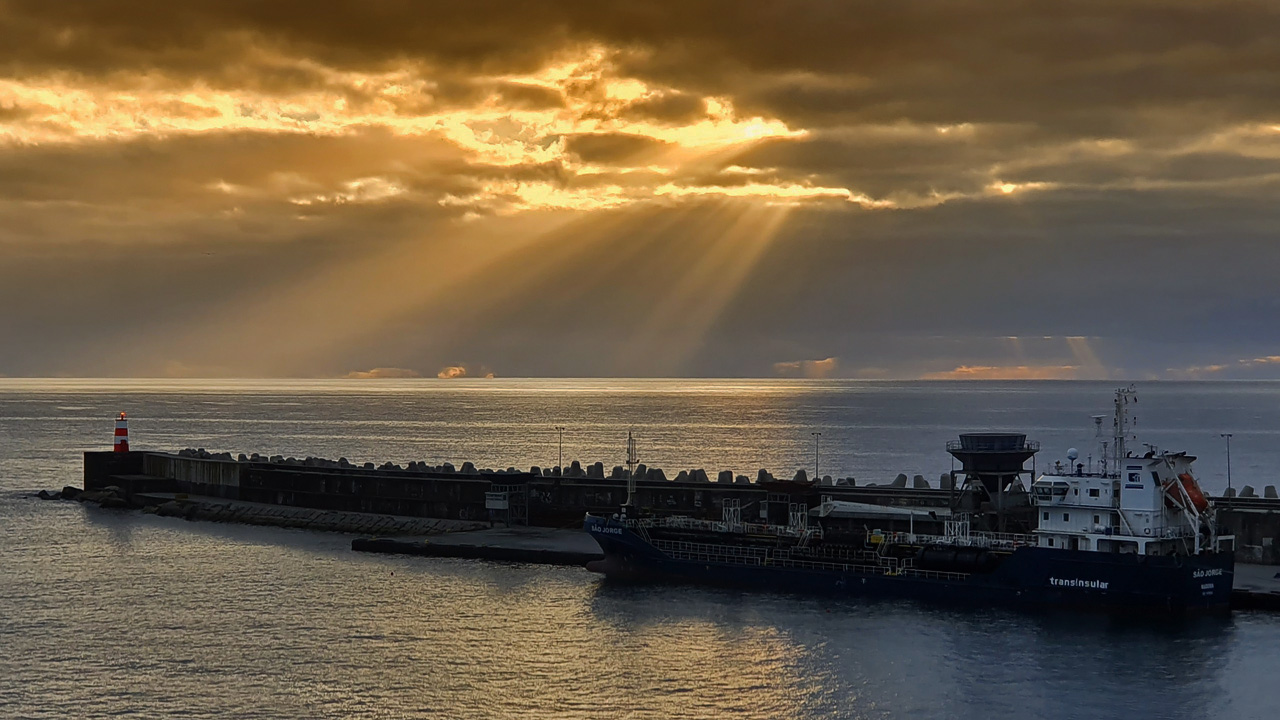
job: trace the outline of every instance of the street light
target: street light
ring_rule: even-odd
[[[1228,490],[1228,495],[1232,495],[1231,457],[1230,452],[1230,441],[1233,433],[1222,433],[1219,435],[1226,440],[1227,474]]]
[[[559,436],[558,443],[558,458],[557,471],[559,475],[563,476],[563,433],[566,427],[562,426],[556,426],[555,428],[558,432]]]
[[[817,431],[810,433],[813,435],[815,442],[815,470],[814,479],[816,483],[819,478],[819,439],[822,433]]]

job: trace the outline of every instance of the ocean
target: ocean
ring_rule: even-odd
[[[1280,617],[1257,613],[1175,621],[950,609],[944,607],[693,588],[615,586],[582,569],[355,554],[345,535],[193,522],[36,499],[35,491],[80,484],[82,451],[110,448],[114,413],[127,411],[133,448],[345,457],[354,462],[470,462],[494,468],[555,465],[562,425],[564,461],[624,463],[628,430],[636,436],[641,461],[673,474],[693,467],[754,475],[762,467],[783,478],[802,468],[818,473],[884,484],[900,472],[936,481],[952,465],[944,443],[963,431],[1016,430],[1042,442],[1041,468],[1077,447],[1082,462],[1097,461],[1092,415],[1109,413],[1113,384],[1079,382],[987,383],[715,380],[496,380],[200,381],[0,379],[0,717],[509,718],[922,718],[1273,717],[1280,702],[1273,683],[1280,644]],[[1280,383],[1160,383],[1139,384],[1139,439],[1196,455],[1200,481],[1215,494],[1227,483],[1224,432],[1231,432],[1231,482],[1263,491],[1280,462]]]

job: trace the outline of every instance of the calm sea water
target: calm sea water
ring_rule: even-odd
[[[579,569],[354,554],[348,536],[189,522],[33,499],[34,490],[79,483],[82,450],[110,447],[113,413],[127,410],[135,448],[182,448],[346,457],[354,461],[466,461],[493,467],[555,464],[558,425],[565,425],[564,458],[621,463],[628,429],[638,437],[642,460],[669,471],[695,467],[751,473],[763,466],[780,475],[813,465],[813,432],[819,432],[820,471],[880,483],[902,472],[935,478],[951,466],[942,444],[961,430],[1014,429],[1042,441],[1041,464],[1063,456],[1070,445],[1090,454],[1093,415],[1107,412],[1111,385],[1086,383],[882,383],[737,381],[505,381],[205,382],[0,380],[0,717],[161,717],[362,718],[637,717],[869,718],[1038,717],[1272,718],[1280,704],[1273,677],[1280,658],[1280,616],[1238,613],[1227,619],[1139,623],[1092,617],[956,611],[936,607],[683,588],[617,587]],[[1280,383],[1159,384],[1143,386],[1137,414],[1141,439],[1199,455],[1198,473],[1213,490],[1225,486],[1225,446],[1218,433],[1231,431],[1234,484],[1270,485],[1280,458]]]

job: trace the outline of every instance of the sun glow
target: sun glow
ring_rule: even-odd
[[[995,181],[987,187],[989,193],[1008,196],[1029,191],[1036,191],[1050,189],[1056,186],[1054,183],[1044,182],[1032,182],[1018,183],[1002,181]]]
[[[514,173],[531,166],[558,166],[565,177],[598,174],[601,162],[574,152],[573,138],[595,137],[607,142],[630,141],[636,148],[604,158],[608,168],[617,174],[643,170],[667,176],[729,160],[761,141],[803,138],[807,133],[773,118],[739,114],[730,98],[700,96],[621,75],[613,51],[596,46],[578,50],[531,74],[471,77],[468,97],[451,97],[429,69],[416,65],[379,72],[340,70],[277,52],[254,50],[250,62],[272,71],[297,73],[317,79],[290,89],[195,86],[156,74],[98,79],[60,74],[0,81],[0,107],[22,108],[0,122],[0,143],[14,145],[72,144],[243,132],[339,137],[379,130],[394,138],[439,140],[458,150],[461,163]],[[661,196],[785,197],[793,201],[851,198],[858,193],[840,187],[807,187],[808,179],[764,178],[748,189],[647,183],[642,175],[632,175],[630,186],[549,185],[514,177],[481,182],[473,194],[453,192],[446,202],[455,206],[469,201],[476,212],[494,212],[510,198],[506,210],[608,208]],[[294,203],[375,202],[406,193],[395,172],[347,178],[340,186],[287,199]],[[664,117],[661,103],[674,99],[681,109],[677,115]]]

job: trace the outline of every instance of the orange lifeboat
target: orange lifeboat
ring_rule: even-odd
[[[1183,473],[1178,476],[1177,481],[1185,492],[1186,496],[1197,511],[1202,512],[1208,508],[1209,504],[1193,476],[1188,473]],[[1170,481],[1163,486],[1166,491],[1166,502],[1172,507],[1183,507],[1181,494],[1170,491],[1175,481]]]

